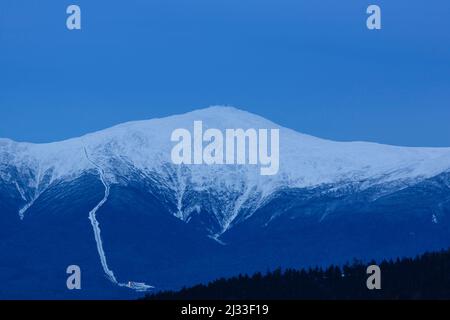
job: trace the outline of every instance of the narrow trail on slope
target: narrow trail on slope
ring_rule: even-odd
[[[108,266],[106,256],[105,254],[101,237],[101,230],[96,215],[97,211],[102,207],[107,200],[109,196],[110,191],[110,187],[105,178],[105,173],[103,169],[97,164],[89,158],[86,148],[84,148],[84,152],[87,159],[92,165],[96,167],[99,173],[100,179],[105,188],[104,198],[98,203],[96,207],[89,212],[89,219],[93,228],[97,249],[99,254],[102,267],[108,279],[115,284],[122,287],[127,287],[141,292],[149,290],[154,287],[144,284],[146,283],[138,283],[134,282],[122,283],[118,282],[112,270]]]

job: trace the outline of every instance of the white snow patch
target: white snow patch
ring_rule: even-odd
[[[438,222],[437,216],[434,214],[432,216],[432,222],[435,224],[439,223]]]
[[[20,195],[22,199],[22,200],[27,201],[26,197],[24,192],[17,182],[16,180],[15,183],[16,188]]]

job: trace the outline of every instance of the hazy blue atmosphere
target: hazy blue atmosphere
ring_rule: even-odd
[[[218,104],[231,105],[256,113],[298,131],[336,140],[365,140],[392,144],[418,146],[450,146],[450,2],[446,0],[425,1],[295,0],[163,0],[93,1],[79,0],[63,1],[1,0],[0,5],[0,136],[22,141],[47,142],[77,136],[123,122],[164,116]],[[366,8],[371,3],[381,5],[383,30],[370,32],[366,27]],[[66,30],[66,9],[69,4],[78,4],[82,11],[82,31]]]

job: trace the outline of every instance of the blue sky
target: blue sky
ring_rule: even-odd
[[[391,144],[417,146],[450,146],[450,2],[446,0],[425,1],[297,0],[132,0],[123,1],[51,0],[44,1],[1,0],[0,5],[0,136],[22,141],[45,142],[77,136],[126,121],[164,116],[218,104],[231,105],[259,114],[287,127],[318,136],[338,140],[365,140]],[[375,32],[367,30],[365,9],[371,3],[381,5],[383,29]],[[65,26],[66,6],[76,4],[82,8],[82,31],[68,31]]]

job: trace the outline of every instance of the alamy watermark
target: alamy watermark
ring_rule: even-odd
[[[279,129],[256,129],[252,128],[245,130],[240,128],[234,129],[226,129],[224,133],[220,129],[210,128],[204,131],[202,121],[194,121],[192,134],[188,129],[183,128],[179,128],[173,131],[171,135],[171,141],[176,143],[171,152],[171,159],[174,164],[181,165],[199,165],[203,164],[212,165],[260,165],[260,175],[274,175],[278,173],[280,162],[279,155],[280,139]]]
[[[66,272],[70,276],[67,278],[66,285],[68,290],[81,290],[81,268],[77,265],[71,265],[67,267]]]
[[[71,5],[67,7],[66,12],[69,15],[66,20],[66,26],[68,30],[81,30],[81,8],[77,5]]]
[[[381,270],[379,266],[377,265],[370,265],[369,267],[368,265],[366,272],[369,276],[366,282],[366,285],[369,290],[381,290]]]
[[[66,26],[68,30],[81,30],[81,9],[79,5],[72,4],[67,7],[66,12],[69,15],[66,20]],[[381,30],[381,10],[380,6],[372,4],[368,6],[366,12],[369,16],[366,21],[366,25],[369,30]]]

